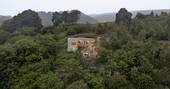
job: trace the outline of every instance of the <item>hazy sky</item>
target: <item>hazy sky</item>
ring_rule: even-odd
[[[131,11],[132,10],[137,10],[154,9],[170,9],[170,0],[0,0],[0,15],[15,15],[20,12],[27,9],[31,9],[37,11],[61,11],[65,10],[78,9],[87,14],[94,14],[112,12],[116,12],[122,7],[126,8]]]

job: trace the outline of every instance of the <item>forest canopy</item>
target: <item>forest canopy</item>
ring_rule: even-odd
[[[78,17],[79,11],[65,12],[62,13],[56,12],[53,14],[53,18],[54,26],[42,27],[41,20],[38,16],[36,12],[31,10],[27,10],[9,20],[4,22],[0,29],[0,89],[169,89],[170,87],[170,15],[168,14],[155,15],[152,13],[149,15],[144,15],[139,12],[135,18],[131,18],[131,13],[124,8],[123,8],[117,13],[116,18],[117,16],[116,22],[111,22],[92,24],[78,24],[74,23]],[[75,52],[67,52],[67,37],[77,34],[95,34],[98,36],[102,37],[100,43],[100,53],[98,58],[94,59],[96,61],[87,61],[82,58],[79,51]],[[73,14],[74,19],[70,18]]]

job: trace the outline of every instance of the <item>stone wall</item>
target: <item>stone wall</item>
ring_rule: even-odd
[[[90,38],[83,38],[78,37],[74,38],[68,38],[68,50],[67,48],[68,52],[74,52],[78,50],[80,47],[80,50],[81,56],[87,60],[95,59],[97,56],[98,55],[97,42],[98,39]]]
[[[74,52],[78,50],[78,47],[85,48],[91,46],[95,46],[96,44],[96,39],[92,38],[83,38],[77,37],[79,38],[68,38],[68,49],[67,49],[70,53],[71,51]]]

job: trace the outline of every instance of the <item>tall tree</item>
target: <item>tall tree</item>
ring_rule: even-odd
[[[70,22],[73,23],[77,22],[77,20],[78,20],[80,16],[79,16],[81,12],[77,10],[72,10],[70,13]]]
[[[125,22],[125,23],[129,23],[131,20],[131,18],[132,14],[125,9],[127,8],[121,8],[117,14],[116,15],[116,23]]]
[[[54,12],[56,13],[53,13],[52,20],[53,24],[56,26],[60,24],[60,22],[61,24],[63,20],[62,19],[62,14],[58,12]]]
[[[154,16],[154,12],[152,11],[150,14],[150,16],[154,17],[152,16]]]
[[[141,13],[137,13],[136,17],[134,18],[138,19],[142,19],[146,17],[145,15]]]
[[[53,14],[52,21],[54,24],[56,26],[62,23],[70,24],[75,23],[76,23],[79,18],[81,12],[77,10],[73,10],[71,11],[63,11],[62,13],[56,12]]]
[[[2,24],[2,28],[5,30],[9,31],[10,32],[14,32],[16,29],[26,27],[32,27],[36,29],[40,29],[42,27],[41,20],[37,13],[34,11],[30,10],[26,10],[24,11],[16,16],[15,16],[11,19],[6,21]]]

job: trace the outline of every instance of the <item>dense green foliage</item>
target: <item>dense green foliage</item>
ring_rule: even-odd
[[[57,12],[53,13],[52,20],[53,24],[56,26],[57,26],[62,23],[68,24],[75,23],[76,23],[80,16],[81,12],[77,10],[71,10],[73,11],[69,11]]]
[[[124,22],[125,23],[129,23],[131,20],[131,16],[133,15],[124,8],[121,8],[117,14],[116,15],[116,23]]]
[[[0,89],[169,89],[170,87],[170,20],[170,15],[162,15],[160,16],[144,16],[144,18],[136,18],[131,20],[129,24],[119,23],[114,23],[86,24],[61,24],[57,26],[53,26],[40,29],[39,28],[37,32],[33,29],[35,28],[25,27],[18,29],[12,33],[10,33],[3,28],[0,32]],[[99,57],[92,62],[92,61],[83,60],[80,56],[79,51],[73,53],[67,52],[67,37],[76,34],[95,34],[98,36],[102,37],[100,43],[100,53]]]
[[[2,24],[2,28],[6,31],[13,32],[19,28],[26,27],[31,27],[35,29],[40,29],[42,27],[41,22],[41,20],[36,12],[31,10],[27,10],[21,13],[16,16],[15,16],[11,19],[6,21]]]

